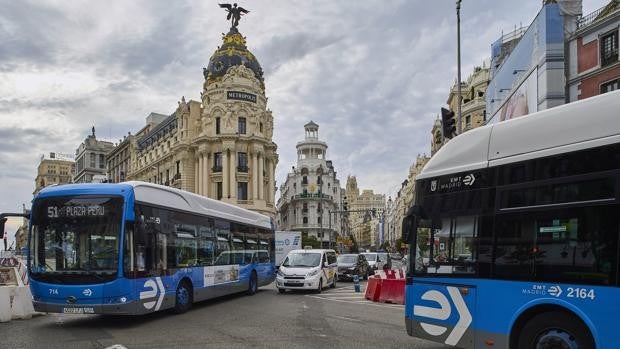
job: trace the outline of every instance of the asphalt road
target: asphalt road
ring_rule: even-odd
[[[445,349],[442,345],[409,337],[404,327],[404,306],[369,302],[363,299],[363,294],[354,292],[352,282],[339,282],[337,289],[326,289],[320,294],[297,291],[280,295],[273,285],[261,288],[255,296],[236,295],[199,303],[187,313],[180,315],[163,312],[137,317],[50,314],[36,317],[30,320],[16,320],[6,323],[0,323],[0,348],[63,348],[107,348],[116,344],[129,349],[138,348],[381,348],[428,348]]]

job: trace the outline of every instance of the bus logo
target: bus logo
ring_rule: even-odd
[[[144,283],[143,287],[151,290],[140,292],[140,300],[146,299],[157,298],[157,300],[150,301],[143,304],[146,309],[151,310],[154,306],[156,312],[160,309],[165,293],[165,289],[162,282],[160,277],[156,277],[155,280],[149,279]]]
[[[463,179],[463,183],[468,186],[472,186],[474,183],[476,178],[475,178],[474,174],[470,174],[464,177],[466,178]]]
[[[445,344],[456,346],[469,327],[472,321],[472,317],[457,287],[446,287],[460,318],[445,341]],[[436,290],[429,290],[422,295],[421,299],[437,303],[440,307],[428,307],[415,305],[413,310],[415,316],[425,317],[436,320],[447,320],[450,316],[452,312],[452,308],[448,299],[444,294]],[[438,336],[444,334],[448,328],[446,327],[423,322],[420,322],[421,327],[429,334],[433,336]]]
[[[437,180],[433,180],[432,182],[431,180],[431,191],[436,191],[437,187]]]

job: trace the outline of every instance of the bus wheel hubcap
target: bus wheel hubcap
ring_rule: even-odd
[[[180,287],[177,294],[177,300],[178,298],[179,303],[184,305],[188,303],[188,292],[186,288],[184,287]]]
[[[538,339],[536,345],[536,349],[580,349],[574,337],[568,333],[557,329],[552,329],[554,330],[549,330],[542,334]]]

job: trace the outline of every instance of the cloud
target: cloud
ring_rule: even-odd
[[[417,154],[430,151],[430,130],[440,107],[444,105],[456,75],[456,41],[454,1],[391,1],[369,0],[353,2],[323,0],[314,2],[277,0],[244,4],[251,12],[243,17],[239,28],[264,69],[268,104],[275,117],[274,140],[277,144],[280,160],[276,175],[278,185],[282,183],[291,167],[296,165],[295,144],[303,138],[303,125],[312,119],[320,125],[320,137],[329,144],[328,159],[332,160],[343,186],[348,174],[355,174],[361,187],[393,195],[400,186]],[[0,16],[0,140],[0,178],[0,211],[12,210],[30,200],[40,154],[51,152],[73,153],[95,125],[98,137],[114,141],[144,126],[144,118],[151,112],[171,114],[180,98],[199,99],[203,81],[202,71],[230,24],[215,0],[152,1],[148,0],[94,2],[90,1],[33,0],[20,2],[2,1]],[[517,25],[530,23],[540,8],[540,1],[523,2],[516,6],[510,1],[482,0],[462,3],[462,68],[464,80],[490,53],[490,44]],[[608,0],[584,0],[585,14],[605,5]]]

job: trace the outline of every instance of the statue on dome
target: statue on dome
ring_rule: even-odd
[[[241,16],[245,14],[251,12],[241,7],[237,7],[237,3],[232,4],[234,5],[228,4],[219,4],[220,8],[225,8],[228,13],[227,18],[227,20],[231,20],[232,22],[232,27],[235,28],[238,26]]]

